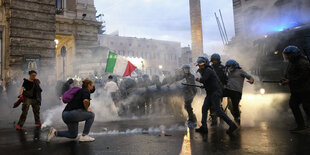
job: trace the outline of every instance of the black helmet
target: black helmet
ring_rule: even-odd
[[[188,64],[186,64],[182,66],[182,69],[186,69],[184,68],[190,69],[190,65]]]

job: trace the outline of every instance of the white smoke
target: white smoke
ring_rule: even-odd
[[[117,135],[134,134],[146,134],[163,133],[163,134],[167,131],[186,131],[186,130],[185,126],[181,126],[177,124],[170,127],[169,128],[163,125],[161,125],[157,127],[151,127],[147,129],[139,128],[131,129],[127,129],[123,131],[118,130],[114,130],[101,132],[91,132],[90,135],[97,135],[95,136],[102,135]]]

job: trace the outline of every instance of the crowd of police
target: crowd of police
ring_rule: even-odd
[[[245,78],[249,84],[254,84],[254,78],[243,70],[237,61],[230,59],[223,66],[220,55],[215,53],[211,56],[210,63],[208,58],[203,56],[198,58],[196,64],[199,68],[197,72],[201,75],[191,73],[191,65],[184,65],[181,70],[176,70],[173,74],[168,72],[164,73],[164,78],[161,83],[159,76],[155,75],[151,78],[146,74],[139,78],[135,79],[128,77],[121,81],[119,85],[120,95],[119,101],[128,99],[130,96],[138,94],[132,102],[124,107],[122,103],[117,105],[122,106],[123,110],[141,114],[147,114],[152,113],[152,109],[157,106],[163,109],[169,109],[169,102],[168,98],[174,96],[182,96],[184,100],[184,107],[188,114],[188,123],[189,127],[195,127],[197,119],[193,111],[192,104],[193,100],[197,93],[197,88],[203,88],[207,94],[202,107],[202,118],[201,122],[202,126],[195,131],[204,133],[208,132],[207,123],[208,111],[210,111],[210,115],[212,119],[211,125],[217,125],[218,117],[229,125],[230,127],[227,133],[231,133],[235,131],[241,123],[240,104],[243,88]],[[310,89],[310,67],[309,62],[301,50],[295,46],[288,46],[283,52],[284,59],[288,61],[289,65],[286,72],[286,75],[280,84],[284,86],[288,85],[291,92],[291,97],[289,103],[297,124],[297,128],[291,130],[292,132],[307,129],[303,116],[298,106],[302,104],[306,115],[310,117],[310,101],[309,97]],[[233,121],[227,116],[225,112],[227,108],[223,109],[221,103],[226,96],[229,104],[229,109],[235,121]],[[200,82],[203,85],[195,85]],[[184,82],[182,84],[178,83],[180,81]]]

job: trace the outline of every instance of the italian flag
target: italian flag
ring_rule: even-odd
[[[109,52],[106,68],[105,72],[111,73],[122,76],[131,76],[131,73],[137,68],[133,64],[124,57],[117,54],[113,52]]]

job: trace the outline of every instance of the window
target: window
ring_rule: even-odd
[[[112,45],[115,43],[112,41],[109,43]]]
[[[63,0],[56,0],[56,8],[59,9],[63,9]]]
[[[133,51],[128,51],[128,55],[129,57],[133,57],[134,56]]]
[[[129,42],[129,46],[132,46],[131,42],[130,44]]]
[[[122,50],[118,51],[118,54],[124,56],[124,51],[120,51]]]
[[[124,44],[121,42],[120,45],[121,46]]]
[[[137,58],[138,57],[142,58],[142,52],[138,52]]]

